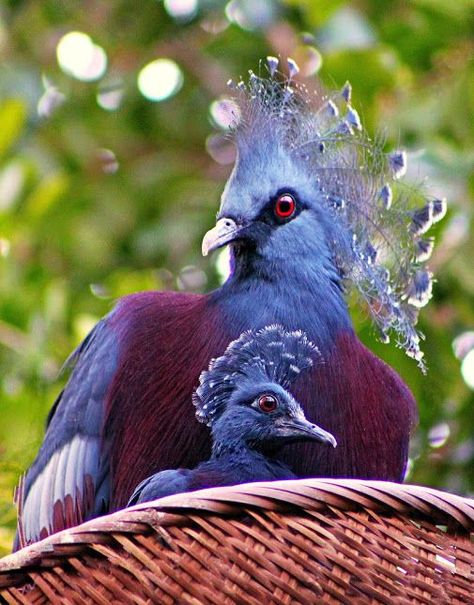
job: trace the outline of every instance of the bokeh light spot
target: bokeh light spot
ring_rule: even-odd
[[[192,18],[197,14],[198,6],[198,0],[164,0],[164,6],[169,15],[174,18],[180,20],[188,20]]]
[[[225,130],[237,124],[240,118],[240,111],[235,101],[227,98],[221,98],[212,102],[210,106],[210,113],[213,123],[220,128],[225,129]]]
[[[94,44],[90,37],[86,34],[78,31],[73,31],[63,36],[57,45],[56,52],[58,64],[65,73],[79,80],[88,82],[98,80],[105,74],[107,67],[107,57],[103,48]]]
[[[9,255],[10,249],[10,242],[8,239],[4,238],[0,238],[0,256],[4,258],[5,258]]]
[[[466,354],[461,364],[461,374],[465,382],[470,389],[474,390],[474,347]]]
[[[450,427],[445,421],[434,426],[429,430],[428,435],[428,439],[429,443],[432,448],[437,448],[441,447],[445,444],[448,439],[450,435]]]
[[[84,340],[96,325],[100,318],[90,314],[83,313],[76,316],[73,322],[73,330],[75,341],[79,343]]]
[[[119,108],[122,102],[124,94],[123,88],[121,83],[117,83],[119,84],[102,87],[97,94],[97,102],[99,106],[105,110],[110,111],[114,111]]]
[[[229,21],[236,24],[244,30],[249,30],[262,29],[271,25],[276,19],[280,11],[278,4],[268,0],[232,0],[225,6],[225,15]]]
[[[236,159],[236,148],[228,138],[224,134],[218,133],[220,134],[213,134],[208,136],[206,140],[206,150],[213,160],[222,165],[228,165],[234,163]]]
[[[231,254],[229,246],[224,246],[219,252],[216,257],[215,266],[218,277],[221,284],[225,282],[229,277],[231,273]]]
[[[215,35],[219,34],[226,30],[229,26],[229,21],[225,18],[218,15],[212,15],[200,21],[200,27],[208,33]]]
[[[23,188],[25,180],[24,169],[19,161],[13,161],[4,168],[0,173],[0,212],[5,212],[11,209],[16,202]]]
[[[363,12],[349,6],[344,6],[335,12],[320,31],[318,37],[319,43],[322,49],[327,53],[347,49],[363,49],[372,47],[376,42],[376,37],[369,20]]]
[[[58,90],[58,89],[54,87],[49,87],[43,94],[39,100],[37,106],[37,110],[39,117],[46,118],[51,116],[55,109],[62,105],[65,100],[65,95]]]
[[[111,294],[109,290],[104,284],[100,283],[91,283],[89,286],[91,293],[96,297],[100,299],[107,299],[111,297]]]
[[[468,354],[471,349],[474,349],[474,331],[470,330],[462,333],[454,339],[452,345],[454,354],[458,359],[462,360]]]
[[[49,118],[55,111],[59,107],[66,101],[66,97],[57,87],[52,84],[46,76],[42,76],[43,84],[45,90],[38,102],[37,107],[38,115],[42,118]]]
[[[298,60],[297,57],[297,62],[301,67],[301,72],[303,76],[308,77],[316,74],[321,69],[323,62],[322,56],[320,52],[315,47],[311,46],[306,46],[302,51],[302,59]]]
[[[205,286],[207,282],[207,278],[206,274],[202,270],[195,266],[186,266],[181,270],[177,279],[177,283],[179,290],[185,291],[189,291],[200,290]]]
[[[180,89],[183,83],[183,75],[181,69],[174,61],[165,58],[155,60],[146,65],[139,73],[138,78],[138,87],[143,96],[152,101],[162,101],[177,93]]]
[[[112,174],[116,173],[119,168],[119,163],[113,151],[109,149],[100,149],[97,153],[97,157],[101,167],[102,172],[106,174]]]

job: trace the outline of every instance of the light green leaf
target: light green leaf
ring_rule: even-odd
[[[28,214],[32,217],[39,217],[47,212],[49,208],[53,206],[67,191],[69,183],[68,177],[63,173],[56,173],[45,177],[31,194],[26,201],[26,206]]]
[[[0,158],[4,155],[18,139],[24,127],[26,118],[26,106],[24,102],[18,99],[6,99],[0,106]]]

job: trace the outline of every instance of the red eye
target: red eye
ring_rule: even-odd
[[[296,208],[296,203],[292,195],[288,194],[283,194],[277,198],[274,210],[277,217],[283,219],[287,219],[291,217],[294,213]]]
[[[259,406],[261,410],[268,413],[273,411],[277,408],[278,404],[276,397],[267,394],[261,396],[258,401]]]

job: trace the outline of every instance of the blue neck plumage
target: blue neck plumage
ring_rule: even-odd
[[[226,283],[212,294],[226,314],[229,325],[236,326],[237,330],[262,327],[269,324],[280,323],[289,329],[303,329],[319,347],[330,348],[338,332],[353,329],[345,300],[343,288],[340,277],[331,259],[323,255],[291,259],[261,257],[254,250],[251,254],[237,248],[233,251],[232,272]]]
[[[267,470],[274,469],[274,473],[278,475],[284,470],[286,474],[291,472],[289,468],[277,458],[281,448],[274,447],[273,451],[270,447],[264,452],[249,446],[244,440],[231,440],[226,442],[222,441],[214,442],[212,449],[212,454],[209,462],[212,464],[216,463],[220,466],[243,466],[246,468],[258,478],[259,473],[263,467]]]
[[[221,459],[229,457],[247,458],[251,458],[255,455],[258,455],[257,452],[252,451],[242,439],[238,440],[214,441],[212,448],[212,459]]]

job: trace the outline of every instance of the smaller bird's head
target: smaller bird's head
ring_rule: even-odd
[[[271,325],[257,331],[247,331],[229,345],[222,356],[211,361],[209,369],[201,373],[199,386],[195,391],[193,400],[196,407],[196,418],[211,427],[215,451],[224,445],[244,443],[249,447],[268,453],[277,451],[286,444],[297,441],[313,440],[336,446],[336,440],[331,434],[307,420],[301,407],[290,392],[290,387],[297,377],[316,362],[322,362],[317,348],[302,331],[288,331],[278,325]]]
[[[223,413],[212,425],[212,433],[214,444],[214,452],[218,451],[223,445],[227,447],[232,444],[243,443],[249,448],[268,454],[277,453],[284,445],[295,442],[308,441],[315,441],[336,447],[337,443],[333,435],[307,420],[301,407],[291,394],[276,383],[270,381],[255,384],[250,380],[243,380],[236,388],[231,396]]]

